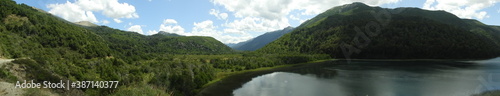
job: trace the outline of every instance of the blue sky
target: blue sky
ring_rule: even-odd
[[[224,43],[235,43],[247,40],[267,32],[282,29],[288,26],[296,27],[302,22],[332,7],[355,2],[362,2],[371,6],[379,6],[387,8],[406,7],[416,7],[431,10],[444,10],[452,13],[462,18],[477,19],[482,22],[489,25],[500,25],[500,0],[15,0],[16,2],[25,4],[36,7],[43,10],[72,22],[83,21],[89,21],[96,24],[108,26],[118,29],[136,32],[146,35],[156,34],[159,30],[189,36],[210,36]]]

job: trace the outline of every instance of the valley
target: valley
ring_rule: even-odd
[[[22,69],[23,76],[9,70],[15,69],[6,67],[0,69],[0,80],[3,85],[12,86],[16,81],[31,80],[38,83],[46,81],[57,82],[62,80],[77,81],[120,81],[118,88],[86,88],[63,90],[65,89],[28,89],[23,92],[17,92],[21,95],[29,95],[38,94],[72,96],[90,95],[133,96],[137,95],[156,96],[173,95],[178,96],[211,95],[217,94],[228,95],[256,93],[263,95],[288,95],[286,94],[268,94],[264,91],[240,91],[244,90],[252,90],[249,84],[259,84],[266,81],[258,78],[272,78],[269,80],[283,80],[270,77],[268,75],[287,76],[299,80],[320,80],[312,83],[298,83],[307,85],[332,83],[322,81],[334,81],[335,88],[345,90],[338,93],[322,93],[314,94],[313,90],[307,91],[312,93],[303,95],[349,95],[355,88],[365,88],[364,93],[355,95],[377,94],[388,95],[382,92],[396,93],[416,89],[432,89],[430,85],[416,88],[407,88],[413,83],[403,83],[395,79],[379,79],[372,81],[366,81],[362,79],[339,77],[339,74],[349,74],[353,73],[373,76],[369,73],[394,74],[409,72],[410,75],[424,75],[428,73],[450,75],[446,71],[453,73],[460,73],[461,78],[474,78],[467,75],[469,69],[476,75],[489,75],[481,72],[496,72],[500,63],[496,61],[500,55],[500,26],[488,25],[472,19],[462,19],[445,11],[432,11],[415,8],[397,8],[391,9],[372,6],[357,2],[340,6],[334,7],[304,22],[299,27],[288,27],[261,35],[230,47],[213,37],[207,36],[189,36],[163,31],[149,35],[145,35],[135,32],[121,30],[84,21],[74,23],[25,4],[19,4],[11,0],[0,0],[0,59],[0,65],[11,64]],[[375,85],[377,80],[381,82],[385,80],[394,81],[383,84],[403,84],[407,90],[392,90],[393,86]],[[432,84],[446,81],[417,78],[423,84]],[[366,84],[373,84],[367,87],[353,83],[361,80]],[[478,62],[484,60],[488,63],[465,63],[462,61]],[[381,89],[378,91],[370,91],[370,88]],[[7,93],[14,93],[19,90],[11,90]],[[457,87],[469,87],[474,85],[465,85]],[[285,93],[293,90],[280,90]],[[467,82],[456,79],[458,83]],[[262,88],[267,86],[258,86],[257,89]],[[287,88],[297,88],[291,85]],[[498,89],[479,90],[489,91]]]

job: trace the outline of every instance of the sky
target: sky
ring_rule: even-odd
[[[210,36],[224,43],[236,43],[248,40],[265,33],[282,29],[289,26],[295,27],[300,25],[303,22],[330,8],[354,2],[361,2],[371,6],[378,6],[386,8],[409,7],[416,7],[429,10],[444,10],[454,14],[461,18],[476,19],[486,24],[500,26],[500,0],[14,0],[18,3],[23,3],[43,10],[72,22],[84,21],[88,21],[98,25],[102,25],[126,31],[137,32],[144,35],[150,35],[155,34],[160,31],[175,33],[188,36]]]

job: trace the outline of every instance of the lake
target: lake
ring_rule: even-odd
[[[491,90],[500,90],[500,58],[494,58],[496,59],[471,61],[459,60],[350,60],[350,63],[346,60],[334,60],[310,64],[303,64],[285,68],[245,73],[228,77],[204,89],[199,95],[215,95],[219,96],[223,95],[246,96],[468,96]]]

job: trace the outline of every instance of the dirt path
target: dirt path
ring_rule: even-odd
[[[54,93],[47,89],[29,89],[15,88],[15,83],[12,83],[6,82],[1,79],[0,80],[0,96],[20,96],[27,95],[31,96],[32,95],[51,96],[59,96],[59,95]],[[6,59],[0,58],[0,70],[7,70],[12,74],[18,78],[20,80],[25,80],[26,73],[25,72],[26,68],[22,66],[19,64],[7,64],[15,59]]]
[[[15,84],[2,81],[0,81],[0,95],[3,96],[19,96],[23,95],[24,91],[24,90],[16,88],[15,89]],[[15,59],[4,59],[0,58],[0,68],[1,68],[0,70],[6,70],[8,69],[3,69],[6,64],[14,60]]]
[[[4,66],[5,64],[14,60],[15,59],[6,59],[0,58],[0,67]]]
[[[24,90],[17,88],[15,88],[15,85],[11,83],[0,81],[0,95],[3,96],[19,96],[23,95],[24,91]]]

